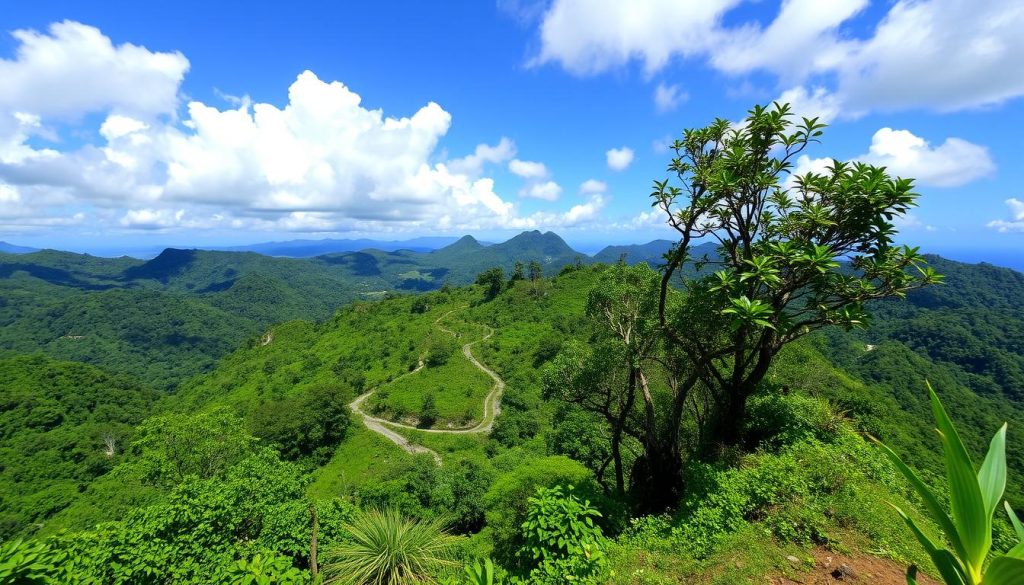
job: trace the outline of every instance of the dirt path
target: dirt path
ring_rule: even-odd
[[[439,466],[442,462],[440,455],[428,448],[411,442],[393,429],[397,428],[437,434],[459,434],[488,433],[492,430],[495,419],[500,412],[500,400],[505,388],[505,382],[492,370],[478,360],[472,353],[472,346],[490,338],[495,332],[493,328],[487,326],[488,332],[485,336],[475,341],[464,344],[462,350],[465,357],[476,367],[488,375],[495,383],[484,400],[483,417],[477,425],[463,429],[424,429],[375,417],[362,410],[362,404],[377,390],[375,388],[356,398],[349,406],[357,414],[361,416],[367,428],[385,437],[410,454],[430,453]],[[466,307],[459,307],[440,316],[434,323],[439,329],[455,337],[455,332],[443,326],[440,322],[452,313]],[[421,359],[416,368],[400,377],[411,375],[425,367]]]

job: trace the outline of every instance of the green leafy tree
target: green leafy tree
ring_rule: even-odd
[[[315,463],[322,464],[328,460],[336,447],[345,437],[351,424],[351,415],[347,405],[351,398],[351,392],[336,386],[322,384],[300,394],[264,403],[253,411],[250,425],[254,434],[270,444],[277,446],[285,459],[294,460],[309,458]]]
[[[475,281],[476,284],[484,287],[484,301],[486,302],[495,299],[501,292],[504,285],[504,270],[500,267],[494,267],[478,274]]]
[[[451,558],[455,540],[445,531],[442,520],[417,520],[405,518],[393,509],[363,511],[344,527],[350,538],[328,551],[328,557],[334,560],[325,566],[324,573],[328,575],[327,583],[398,585],[434,582],[437,571],[454,564]]]
[[[991,555],[993,516],[1003,498],[1006,485],[1006,423],[1001,427],[992,440],[987,454],[980,468],[975,467],[956,429],[930,385],[928,389],[933,413],[943,448],[951,513],[944,510],[937,495],[901,459],[894,451],[879,443],[884,453],[907,479],[922,500],[928,513],[943,531],[952,547],[948,550],[929,538],[905,512],[897,507],[897,511],[922,545],[948,585],[1024,585],[1024,528],[1008,503],[1004,503],[1020,543],[1004,554]],[[917,568],[912,565],[907,574],[908,585],[916,585]]]
[[[514,262],[513,271],[508,282],[512,283],[526,279],[525,272],[525,267],[522,262],[518,260]]]
[[[437,421],[440,415],[434,395],[432,393],[428,393],[424,398],[420,411],[419,418],[419,426],[426,428],[433,426]]]
[[[144,480],[159,484],[176,484],[191,476],[201,479],[207,479],[220,476],[231,466],[251,453],[257,439],[248,433],[242,420],[228,409],[222,407],[198,414],[169,413],[152,417],[139,426],[133,448],[138,456],[132,467],[140,472]]]
[[[679,475],[682,463],[678,434],[682,412],[664,412],[649,384],[646,372],[652,365],[669,363],[662,356],[661,330],[657,316],[659,275],[644,263],[630,267],[621,262],[610,268],[604,280],[589,293],[586,314],[600,332],[599,340],[589,348],[577,343],[566,344],[558,358],[546,369],[545,392],[603,417],[610,428],[611,457],[614,465],[616,489],[624,494],[625,485],[621,446],[625,436],[632,436],[643,446],[644,454],[634,465],[635,487],[641,491],[656,485],[660,490],[666,483],[653,480],[659,475]],[[650,503],[654,508],[670,503],[678,492],[674,489],[669,493],[642,493],[636,500]],[[638,403],[642,405],[636,426],[629,424]],[[666,416],[675,424],[663,424]]]
[[[543,270],[541,265],[539,261],[535,260],[531,260],[529,264],[529,280],[535,283],[539,281],[543,278]]]
[[[928,267],[916,248],[894,246],[895,221],[916,204],[912,179],[891,177],[882,166],[835,161],[823,172],[791,175],[795,158],[822,135],[824,125],[815,118],[794,123],[789,105],[775,103],[772,107],[754,106],[741,126],[719,119],[707,127],[687,130],[672,146],[675,155],[667,170],[676,177],[653,183],[653,205],[664,212],[667,223],[680,237],[667,256],[662,275],[658,313],[665,334],[687,360],[687,371],[672,398],[674,413],[697,383],[707,388],[713,407],[705,437],[705,447],[741,445],[747,401],[766,374],[774,358],[785,345],[813,330],[832,325],[850,328],[867,326],[867,301],[904,295],[908,290],[940,281],[940,276]],[[709,241],[718,243],[718,254],[710,259],[694,257],[694,244]],[[674,295],[675,276],[695,270],[699,276],[685,284],[685,295]]]

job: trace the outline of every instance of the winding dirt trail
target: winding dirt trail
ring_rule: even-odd
[[[487,334],[478,340],[467,343],[462,346],[463,355],[476,367],[488,375],[494,382],[491,390],[484,399],[483,416],[480,422],[472,427],[461,429],[424,429],[375,417],[362,410],[363,403],[375,392],[377,388],[372,389],[356,398],[349,406],[357,414],[362,418],[366,427],[391,441],[410,454],[430,453],[437,465],[442,463],[441,455],[426,447],[413,443],[393,429],[405,429],[434,434],[463,434],[488,433],[493,429],[494,421],[501,410],[500,401],[505,388],[505,382],[492,370],[478,360],[472,353],[472,346],[487,340],[495,333],[493,328],[485,326],[488,330]],[[439,329],[457,338],[457,333],[441,325],[441,321],[453,313],[467,307],[459,307],[442,315],[435,320],[434,325]],[[417,367],[396,379],[414,374],[424,367],[422,358]]]

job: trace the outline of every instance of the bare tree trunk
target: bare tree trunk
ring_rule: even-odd
[[[102,437],[104,444],[104,454],[108,457],[113,457],[116,452],[116,438],[109,434],[107,434]]]
[[[313,580],[315,582],[319,573],[318,560],[318,530],[319,528],[318,517],[315,503],[310,506],[312,526],[312,531],[310,551],[310,567]]]

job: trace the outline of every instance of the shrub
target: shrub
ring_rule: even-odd
[[[536,496],[529,499],[526,519],[522,525],[524,543],[518,554],[529,569],[528,582],[537,584],[586,583],[595,583],[608,562],[603,554],[607,544],[601,529],[594,522],[602,515],[585,500],[581,500],[573,494],[574,489],[571,485],[564,489],[560,486],[538,488]]]
[[[758,446],[776,450],[783,446],[811,438],[826,441],[834,438],[840,428],[841,418],[835,414],[827,401],[798,394],[779,394],[775,392],[754,396],[748,405],[748,419],[746,435],[752,446]]]
[[[583,496],[591,500],[608,505],[607,499],[600,495],[600,491],[589,470],[580,464],[563,456],[551,456],[532,460],[497,478],[484,498],[485,522],[493,534],[495,558],[505,566],[515,566],[519,564],[517,552],[523,545],[522,524],[526,519],[529,498],[535,494],[538,488],[560,485],[575,485]]]

